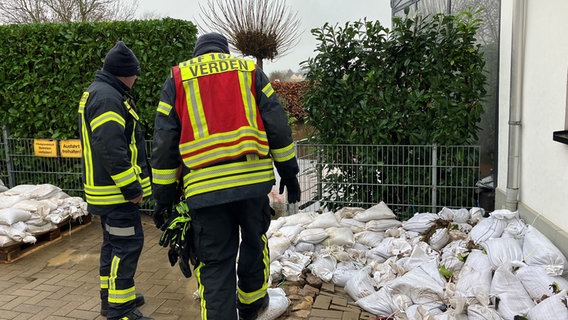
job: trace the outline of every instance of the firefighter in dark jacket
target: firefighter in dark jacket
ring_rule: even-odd
[[[152,155],[153,192],[156,203],[154,218],[157,227],[164,225],[164,216],[175,201],[177,180],[182,184],[185,200],[190,210],[192,242],[197,261],[194,271],[201,300],[201,318],[212,320],[233,320],[238,318],[243,320],[254,319],[268,305],[269,299],[267,292],[270,262],[266,232],[270,224],[272,210],[269,205],[268,194],[275,183],[274,166],[281,178],[280,193],[286,188],[289,204],[300,201],[300,189],[297,177],[299,171],[291,131],[286,114],[265,74],[252,61],[230,56],[227,38],[217,33],[207,33],[197,39],[193,58],[173,67],[170,77],[165,81],[156,114]],[[176,174],[181,167],[181,178]]]
[[[97,71],[94,80],[82,95],[79,106],[79,124],[82,147],[83,180],[86,200],[89,213],[100,216],[103,236],[100,257],[100,280],[101,314],[109,319],[152,319],[141,314],[137,307],[144,303],[143,296],[135,292],[134,278],[144,241],[139,205],[143,198],[151,195],[150,169],[147,160],[144,136],[134,104],[129,93],[140,71],[140,66],[135,54],[120,40],[106,55],[102,70]]]

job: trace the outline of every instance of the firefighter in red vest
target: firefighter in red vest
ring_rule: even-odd
[[[297,177],[299,171],[291,129],[285,112],[264,72],[255,66],[253,61],[231,56],[226,37],[217,33],[207,33],[197,39],[193,58],[173,67],[169,78],[165,81],[156,113],[152,157],[153,192],[156,205],[153,215],[157,228],[163,228],[166,217],[176,199],[177,183],[181,184],[191,218],[191,242],[197,262],[194,271],[198,284],[202,319],[235,320],[256,319],[259,313],[268,306],[269,298],[267,293],[270,261],[266,234],[273,212],[269,204],[268,195],[275,183],[274,166],[280,177],[280,194],[286,189],[288,203],[299,202],[301,192]],[[178,179],[177,174],[180,164],[183,175]]]

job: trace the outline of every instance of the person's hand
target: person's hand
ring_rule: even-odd
[[[143,199],[143,195],[141,195],[136,198],[128,200],[130,202],[136,204],[140,203]]]
[[[171,215],[172,211],[172,205],[170,204],[161,204],[157,203],[152,214],[152,217],[155,224],[156,228],[161,229],[163,228],[165,224],[165,220]]]
[[[286,178],[282,177],[280,181],[279,194],[282,194],[284,191],[284,187],[286,187],[287,193],[287,197],[288,203],[295,203],[300,201],[301,192],[298,180],[296,176],[295,176],[291,178]]]

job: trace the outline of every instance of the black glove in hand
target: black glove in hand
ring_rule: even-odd
[[[282,194],[284,191],[284,187],[286,187],[287,193],[287,197],[288,203],[295,203],[300,201],[300,198],[301,192],[298,180],[296,176],[295,176],[291,178],[281,178],[280,183],[279,190],[279,194]]]
[[[165,220],[168,219],[172,212],[172,205],[170,204],[161,204],[157,203],[152,214],[152,217],[155,224],[156,228],[161,229],[165,224]]]

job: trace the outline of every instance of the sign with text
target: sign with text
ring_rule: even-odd
[[[81,146],[80,140],[76,139],[72,139],[70,140],[63,140],[59,142],[59,149],[61,157],[68,158],[81,158],[82,151]]]
[[[57,142],[56,140],[48,139],[34,139],[34,155],[38,157],[57,157]]]

